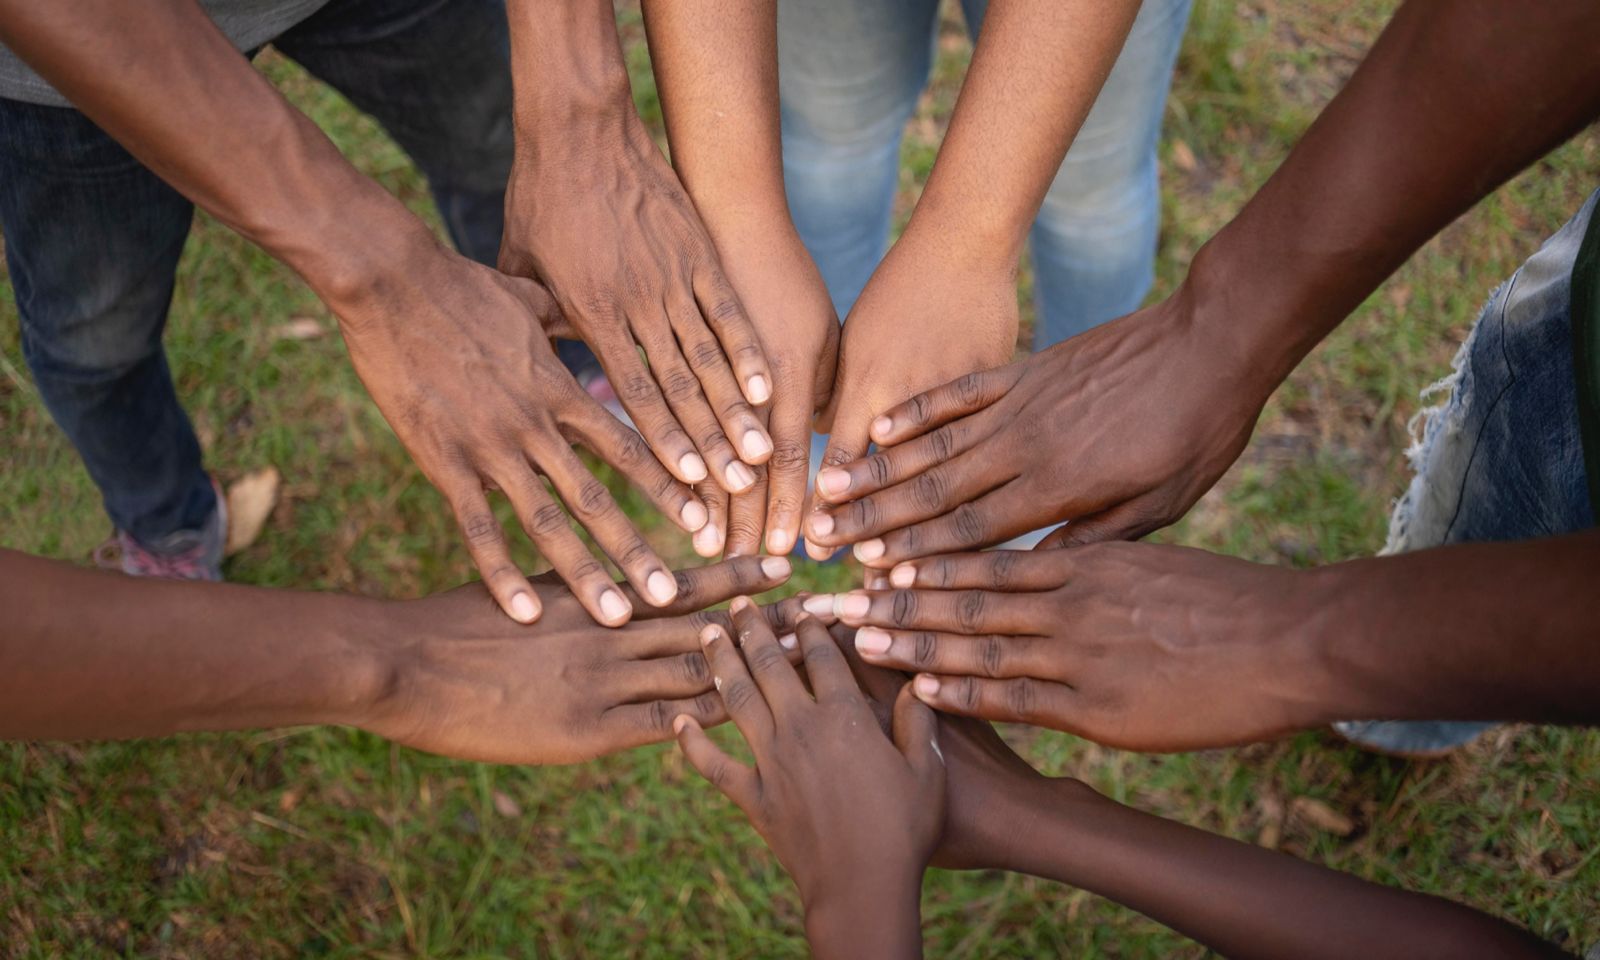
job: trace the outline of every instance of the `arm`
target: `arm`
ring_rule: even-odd
[[[894,569],[890,579],[911,589],[839,597],[844,622],[865,627],[856,634],[857,650],[873,664],[920,672],[915,690],[926,703],[952,713],[1051,726],[1118,747],[1166,751],[1241,744],[1355,717],[1600,723],[1600,659],[1594,656],[1594,624],[1600,616],[1600,531],[1534,541],[1451,546],[1300,571],[1254,564],[1187,548],[1119,543],[1021,553],[1003,551],[928,559]]]
[[[684,483],[708,479],[730,493],[743,493],[755,484],[753,466],[768,461],[772,444],[752,406],[768,402],[774,385],[757,335],[725,275],[693,205],[634,110],[611,0],[512,0],[507,4],[515,95],[516,158],[508,185],[500,267],[510,273],[539,278],[550,286],[568,323],[593,347],[625,407],[664,464]]]
[[[0,638],[0,739],[134,738],[175,733],[310,724],[356,726],[415,747],[462,758],[511,763],[571,762],[667,737],[670,718],[685,712],[708,724],[723,719],[705,670],[696,634],[706,623],[727,621],[722,614],[683,615],[736,593],[766,590],[787,578],[787,560],[751,558],[679,573],[680,601],[664,619],[642,620],[614,633],[595,626],[571,593],[554,583],[537,584],[547,614],[533,633],[504,617],[479,583],[416,601],[390,602],[345,595],[136,579],[0,550],[0,605],[8,620]],[[799,607],[792,600],[768,612],[785,625]]]
[[[938,749],[936,716],[904,691],[894,703],[892,724],[881,733],[867,699],[827,629],[817,619],[801,615],[796,631],[806,666],[806,685],[786,659],[766,623],[746,600],[736,599],[731,607],[738,646],[725,629],[710,626],[702,635],[706,657],[726,709],[754,754],[754,769],[734,761],[709,739],[693,717],[677,717],[673,726],[687,761],[742,809],[796,883],[805,909],[806,934],[815,956],[826,958],[920,958],[920,894],[922,875],[936,844],[944,816],[944,763]]]
[[[866,454],[872,419],[918,392],[966,373],[1006,363],[1014,354],[1019,320],[1015,277],[1027,232],[1069,147],[1099,94],[1138,11],[1138,1],[1066,2],[1059,0],[996,0],[989,5],[977,46],[937,159],[907,227],[866,286],[845,327],[837,384],[827,416],[833,432],[824,463],[845,463]],[[814,558],[826,557],[838,542],[813,523],[807,534]]]
[[[650,605],[670,604],[672,577],[571,450],[571,436],[632,479],[673,522],[691,531],[706,523],[705,509],[653,459],[641,442],[583,392],[556,360],[544,326],[558,313],[546,292],[531,281],[508,278],[445,249],[403,205],[353,168],[312,122],[293,108],[238,54],[193,0],[151,0],[134,17],[116,0],[46,3],[0,0],[0,39],[148,166],[185,195],[298,271],[338,316],[357,373],[416,462],[449,501],[479,571],[503,610],[524,623],[539,616],[538,593],[512,562],[501,530],[485,498],[486,487],[504,490],[530,536],[598,620],[613,626],[626,621],[632,609],[572,531],[538,475],[544,473]]]
[[[1401,8],[1352,77],[1245,209],[1197,253],[1186,280],[1169,299],[1006,367],[940,387],[890,411],[873,426],[872,439],[895,449],[818,478],[819,496],[838,505],[825,544],[874,543],[862,550],[884,569],[903,559],[997,543],[1032,529],[1070,520],[1069,543],[1137,537],[1178,519],[1241,453],[1265,401],[1304,355],[1427,239],[1501,183],[1600,114],[1600,59],[1593,55],[1600,8],[1586,0],[1562,0],[1533,7],[1507,0],[1473,0],[1448,6],[1413,0]],[[985,484],[994,463],[1010,464],[1012,482],[1000,490]],[[1036,442],[1039,422],[1064,425],[1049,445]],[[920,501],[911,495],[916,481],[926,483],[935,495]],[[843,505],[876,494],[874,503]]]
[[[645,0],[644,9],[656,79],[663,104],[673,164],[701,216],[725,268],[760,337],[775,379],[769,422],[774,451],[760,486],[733,500],[726,541],[730,554],[758,550],[763,525],[767,550],[776,555],[787,553],[797,541],[807,482],[812,419],[831,393],[839,334],[838,321],[823,281],[790,218],[783,181],[777,76],[775,0]],[[722,546],[708,542],[704,555]]]
[[[955,869],[1011,870],[1056,880],[1100,894],[1167,924],[1221,954],[1237,958],[1463,958],[1562,957],[1566,955],[1509,924],[1442,899],[1383,887],[1275,852],[1211,834],[1116,804],[1075,779],[1045,777],[1033,769],[986,723],[941,714],[937,731],[946,769],[947,810],[934,865]],[[901,674],[869,666],[848,648],[848,631],[841,631],[850,662],[881,723],[904,680]]]

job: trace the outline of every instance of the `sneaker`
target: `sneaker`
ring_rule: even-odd
[[[155,543],[143,544],[124,531],[118,530],[94,551],[94,561],[102,568],[119,570],[131,576],[165,579],[218,582],[222,580],[221,566],[228,530],[226,500],[222,490],[213,478],[213,487],[216,492],[216,508],[201,529],[173,532]]]
[[[1332,724],[1333,732],[1353,744],[1373,752],[1406,759],[1433,759],[1442,757],[1472,742],[1497,724],[1492,723],[1453,721],[1345,721]]]

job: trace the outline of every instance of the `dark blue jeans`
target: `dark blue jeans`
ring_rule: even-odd
[[[76,110],[0,100],[0,224],[21,321],[23,352],[50,412],[79,451],[116,526],[143,542],[201,526],[215,508],[214,492],[202,468],[199,442],[174,390],[162,343],[176,267],[191,224],[192,205]],[[502,0],[335,0],[272,44],[377,119],[424,172],[452,239],[464,254],[491,265],[496,261],[503,225],[503,194],[514,152],[507,28]]]

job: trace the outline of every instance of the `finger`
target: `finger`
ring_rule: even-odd
[[[1038,552],[1034,551],[998,550],[930,557],[898,564],[889,571],[889,581],[893,588],[918,588],[938,590],[976,589],[1003,592],[1034,592],[1054,589],[1065,584],[1073,558],[1068,555]]]
[[[775,718],[805,699],[805,689],[767,620],[747,597],[734,599],[729,609],[733,621],[734,633],[750,672]]]
[[[723,552],[728,522],[730,495],[710,480],[696,485],[695,490],[707,512],[707,522],[692,536],[692,544],[695,551],[700,557],[711,558],[720,556]]]
[[[599,403],[586,395],[563,416],[562,431],[570,442],[580,443],[624,476],[649,499],[652,504],[681,528],[691,533],[702,530],[708,520],[707,509],[693,490],[664,469],[648,445],[638,433],[621,422]]]
[[[630,618],[633,608],[615,584],[608,572],[572,530],[567,515],[546,491],[542,483],[524,460],[518,467],[508,468],[497,482],[510,501],[524,530],[574,595],[596,621],[609,626],[620,626]]]
[[[766,404],[771,397],[771,386],[774,382],[756,332],[731,285],[718,267],[709,264],[696,271],[694,282],[695,296],[706,324],[716,336],[747,401],[756,406]]]
[[[710,666],[703,651],[696,649],[672,655],[636,660],[623,659],[611,664],[602,681],[607,692],[619,703],[637,703],[693,697],[714,689]]]
[[[1136,540],[1171,522],[1161,518],[1163,514],[1151,510],[1144,499],[1136,498],[1095,514],[1072,520],[1051,532],[1033,549],[1040,550],[1080,546],[1115,540]]]
[[[641,359],[633,340],[613,342],[613,335],[594,336],[590,341],[620,401],[661,463],[681,481],[692,485],[708,478],[708,468],[684,428],[675,417]]]
[[[759,553],[761,549],[761,536],[766,506],[766,490],[765,467],[756,468],[757,482],[746,492],[730,496],[727,537],[724,547],[724,557],[734,557]]]
[[[526,577],[512,561],[500,526],[489,507],[480,479],[463,474],[438,485],[451,507],[457,523],[463,533],[469,553],[484,583],[503,611],[520,623],[533,623],[542,613],[542,603]]]
[[[977,717],[993,721],[1022,723],[1062,730],[1070,722],[1073,693],[1070,688],[1062,684],[1030,678],[996,679],[919,674],[911,685],[918,700],[937,710],[958,715]]]
[[[665,331],[660,335],[641,338],[652,371],[672,412],[687,432],[708,465],[711,478],[730,492],[744,491],[754,482],[753,471],[744,464],[730,439],[743,436],[740,431],[728,432],[714,414],[700,383],[685,363],[676,341]],[[759,431],[759,424],[746,408],[750,425]],[[768,443],[760,430],[758,443]]]
[[[1024,368],[1021,361],[986,371],[970,373],[918,395],[892,408],[871,423],[871,438],[881,445],[897,444],[957,418],[971,414],[996,402],[1020,379]]]
[[[979,450],[966,457],[931,468],[909,481],[844,504],[822,508],[833,521],[827,534],[817,536],[824,543],[862,545],[887,533],[940,517],[1012,481],[1016,471],[994,463],[979,463]],[[856,555],[863,563],[879,559],[875,546],[864,546]]]
[[[687,762],[703,777],[748,814],[759,787],[759,776],[754,770],[732,759],[708,737],[699,723],[687,715],[682,715],[673,722],[678,744]]]
[[[761,690],[752,678],[744,658],[735,647],[729,631],[713,624],[702,630],[700,636],[704,654],[712,670],[713,684],[722,699],[728,714],[752,748],[761,750],[770,739],[774,725],[773,714]]]
[[[674,572],[676,595],[673,601],[657,609],[640,612],[639,619],[687,615],[743,594],[758,594],[774,588],[787,581],[792,572],[792,566],[787,557],[770,557],[746,556],[700,567],[685,568]]]
[[[604,485],[588,471],[568,446],[558,445],[551,449],[529,451],[530,458],[538,456],[537,462],[575,519],[615,563],[635,590],[650,606],[663,607],[671,603],[677,594],[677,583],[670,570],[633,526]]]
[[[1039,635],[1043,632],[1036,627],[1049,625],[1052,615],[1039,595],[1019,595],[978,590],[941,591],[897,590],[869,593],[858,591],[834,595],[835,611],[842,622],[854,626],[874,626],[888,629],[941,631],[966,635],[999,634]]]
[[[703,727],[716,725],[727,719],[725,705],[715,691],[708,691],[693,698],[618,704],[604,711],[600,716],[599,727],[606,743],[606,754],[671,739],[674,735],[673,721],[680,716],[688,716]]]
[[[727,439],[734,444],[744,462],[752,465],[766,463],[772,452],[771,440],[759,416],[746,401],[721,346],[702,320],[698,309],[691,303],[670,312],[673,329],[689,366]],[[770,380],[763,374],[763,389],[769,389]]]
[[[778,392],[771,404],[770,427],[774,448],[767,465],[766,550],[775,555],[788,554],[797,541],[807,485],[811,434],[811,407],[804,390],[786,389]]]
[[[933,467],[948,463],[954,458],[971,450],[992,433],[979,417],[942,426],[930,433],[900,445],[881,450],[870,456],[818,472],[817,489],[819,497],[833,503],[850,500],[912,480]]]
[[[862,700],[863,696],[842,653],[824,625],[814,618],[806,617],[799,622],[797,631],[808,679],[818,702],[853,702]]]
[[[935,712],[917,699],[913,692],[911,682],[903,685],[894,702],[893,725],[893,741],[926,787],[942,786],[945,774],[944,756],[938,742],[938,722]]]
[[[841,400],[833,424],[833,428],[822,459],[821,467],[838,466],[861,458],[868,450],[867,427],[870,417],[864,403],[853,399]],[[827,537],[833,529],[833,518],[822,510],[822,500],[814,498],[805,524],[806,552],[812,559],[822,561],[831,558],[835,548],[817,542],[818,538]]]
[[[627,629],[608,639],[611,652],[624,659],[642,660],[671,656],[701,648],[701,634],[708,625],[718,627],[730,636],[735,633],[731,614],[727,609],[711,610],[707,609],[684,615],[635,620]],[[803,597],[798,595],[758,608],[778,637],[778,643],[791,663],[799,663],[801,654],[794,634],[795,624],[802,613]]]
[[[959,504],[948,513],[936,518],[909,525],[857,544],[856,554],[865,564],[885,570],[900,562],[926,556],[971,551],[997,544],[1052,522],[1054,518],[1041,508],[1037,495],[1028,492],[1028,485],[1019,480],[1013,480],[974,500]]]
[[[1026,676],[1060,678],[1062,664],[1050,662],[1041,647],[1041,639],[1033,636],[988,634],[973,636],[926,630],[909,631],[862,627],[857,630],[854,641],[855,649],[865,661],[879,666],[911,672],[1001,678]]]

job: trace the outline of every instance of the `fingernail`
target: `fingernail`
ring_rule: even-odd
[[[862,593],[850,593],[841,595],[835,595],[835,611],[838,616],[858,619],[866,616],[870,610],[870,599]]]
[[[862,627],[856,633],[855,644],[858,651],[865,655],[879,655],[887,652],[891,644],[891,636],[878,628]]]
[[[921,698],[928,699],[937,695],[940,688],[940,682],[933,676],[922,674],[917,677],[914,682],[914,693]]]
[[[708,523],[693,534],[692,541],[698,553],[705,556],[715,555],[722,548],[722,533],[716,525]]]
[[[625,599],[615,590],[606,590],[601,596],[599,604],[603,617],[609,621],[620,620],[628,616],[631,611],[631,607]]]
[[[751,403],[761,404],[766,402],[770,397],[770,388],[766,378],[762,375],[754,375],[747,380],[747,396]]]
[[[916,570],[914,566],[908,563],[903,563],[895,566],[891,571],[889,575],[890,582],[893,587],[903,589],[910,588],[915,584]]]
[[[705,479],[708,475],[705,463],[701,457],[696,454],[690,453],[681,457],[679,461],[680,472],[690,482],[698,482]]]
[[[807,541],[805,549],[808,556],[813,560],[819,562],[824,562],[828,560],[834,555],[835,548]]]
[[[793,543],[792,536],[787,529],[774,529],[767,535],[767,549],[774,554],[786,554],[792,549]]]
[[[848,490],[850,485],[850,477],[847,472],[832,468],[827,468],[818,473],[816,481],[819,490],[824,494],[833,495],[839,494]]]
[[[659,605],[664,605],[672,601],[677,596],[677,585],[675,579],[661,571],[655,571],[650,574],[646,582],[647,593],[654,602]]]
[[[891,418],[887,416],[880,416],[874,420],[870,427],[870,431],[874,438],[880,440],[888,436],[893,426],[893,422]]]
[[[754,461],[766,456],[772,452],[772,446],[768,438],[758,431],[750,430],[745,433],[741,441],[741,449],[746,460]]]
[[[769,556],[761,560],[760,564],[763,574],[767,577],[772,579],[787,578],[791,572],[791,566],[789,560],[783,556]]]
[[[703,504],[698,501],[690,501],[684,505],[680,512],[680,516],[685,526],[692,532],[700,530],[708,521],[708,512]]]
[[[783,648],[791,650],[795,649],[797,645],[797,639],[795,634],[785,634],[779,638],[778,642]]]
[[[709,646],[717,637],[720,629],[714,624],[703,629],[700,634],[699,638],[702,645]]]
[[[819,537],[828,536],[835,527],[834,518],[828,514],[819,512],[812,515],[809,521],[810,530],[813,535]]]
[[[735,612],[741,612],[747,609],[751,606],[751,601],[746,597],[740,596],[733,599],[730,605],[730,611]]]
[[[512,617],[519,622],[528,623],[534,620],[537,612],[531,596],[524,592],[518,592],[513,597],[510,604]]]
[[[884,542],[880,539],[875,538],[855,544],[854,553],[857,559],[865,564],[876,560],[883,556],[885,549]]]
[[[802,610],[814,616],[825,616],[833,614],[834,598],[832,594],[819,594],[805,599],[802,604]]]
[[[755,477],[752,471],[743,462],[733,461],[725,468],[725,476],[728,483],[733,492],[742,492],[755,483]]]

